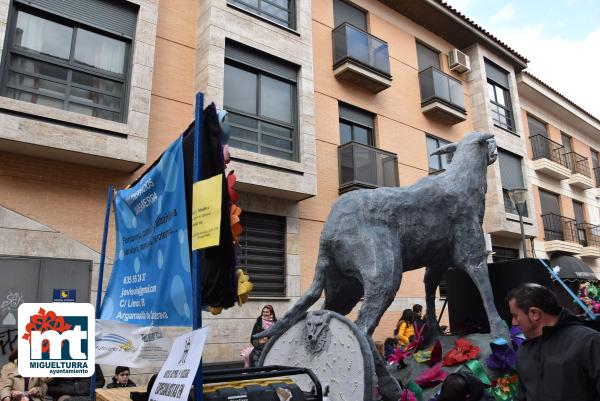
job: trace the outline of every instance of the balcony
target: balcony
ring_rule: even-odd
[[[336,77],[353,83],[371,91],[377,93],[391,86],[391,78],[388,47],[387,43],[345,22],[333,30],[333,70]]]
[[[563,145],[549,139],[542,135],[535,135],[530,137],[533,155],[533,169],[538,172],[555,178],[559,180],[567,179],[571,177],[571,171],[565,155],[565,151]]]
[[[419,83],[421,95],[421,102],[422,112],[427,115],[450,125],[466,120],[462,82],[444,73],[433,67],[428,68],[419,72]]]
[[[581,254],[583,247],[580,242],[579,232],[576,221],[573,219],[552,213],[546,213],[541,216],[543,223],[544,231],[545,249],[547,253],[556,252],[560,252],[570,254]]]
[[[578,237],[580,244],[584,247],[580,254],[581,257],[594,258],[600,258],[600,226],[595,225],[587,223],[576,223]]]
[[[339,192],[342,193],[356,189],[367,188],[390,187],[399,186],[398,163],[396,154],[373,147],[354,142],[349,142],[338,147],[339,175],[340,183]]]
[[[582,189],[589,189],[594,187],[594,184],[591,178],[591,172],[587,158],[575,152],[570,152],[565,154],[566,161],[572,173],[572,175],[567,181],[569,185]]]

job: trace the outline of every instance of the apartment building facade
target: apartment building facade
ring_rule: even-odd
[[[160,155],[172,141],[187,128],[193,118],[196,5],[194,1],[160,2],[154,0],[112,1],[7,1],[0,2],[1,63],[2,73],[0,97],[0,295],[2,302],[0,325],[2,336],[2,360],[7,359],[16,338],[16,306],[21,302],[52,302],[55,289],[68,289],[72,300],[95,303],[105,209],[109,185],[122,189]],[[114,219],[111,218],[107,248],[107,267],[104,278],[105,289],[110,274],[114,249]]]
[[[500,150],[499,161],[488,168],[488,190],[484,227],[495,255],[512,256],[519,243],[519,220],[506,191],[537,182],[528,168],[528,128],[518,90],[518,75],[526,66],[527,60],[458,12],[438,0],[411,2],[392,0],[272,0],[132,1],[79,0],[76,7],[60,7],[47,0],[0,1],[0,31],[3,35],[0,116],[0,273],[15,277],[16,287],[0,287],[1,299],[47,300],[53,288],[62,288],[66,278],[74,281],[79,301],[95,300],[107,186],[123,187],[137,177],[192,121],[195,92],[229,112],[232,161],[228,169],[236,171],[244,231],[241,241],[240,265],[249,271],[256,288],[248,303],[214,316],[204,312],[204,322],[212,327],[203,359],[208,362],[239,360],[239,352],[248,345],[252,326],[264,304],[272,304],[279,316],[287,311],[312,282],[320,233],[330,208],[340,195],[353,189],[407,185],[447,167],[448,158],[428,156],[434,149],[473,130],[494,133]],[[376,340],[388,337],[403,309],[424,301],[423,270],[406,273],[399,293],[375,333]],[[525,236],[541,238],[537,194],[529,190],[525,223]],[[114,228],[109,227],[107,284],[114,245]],[[4,328],[11,328],[8,308],[0,317]],[[78,9],[94,10],[81,16]]]
[[[600,183],[598,151],[600,144],[600,121],[548,85],[532,75],[525,72],[518,76],[518,89],[521,102],[521,117],[528,136],[527,174],[530,178],[531,190],[535,200],[535,208],[539,221],[532,251],[539,257],[547,258],[559,264],[572,263],[578,267],[572,280],[598,279],[596,273],[600,272],[598,261],[600,257],[600,222],[598,188]]]

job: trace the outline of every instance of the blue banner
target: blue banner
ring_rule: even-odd
[[[184,182],[184,167],[181,137],[165,151],[160,160],[135,186],[117,192],[114,204],[116,224],[116,249],[113,269],[101,309],[101,320],[117,320],[132,324],[148,326],[192,326],[191,280]]]

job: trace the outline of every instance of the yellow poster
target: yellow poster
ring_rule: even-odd
[[[222,173],[211,178],[193,183],[192,217],[192,250],[196,250],[219,245],[220,231],[222,196]]]

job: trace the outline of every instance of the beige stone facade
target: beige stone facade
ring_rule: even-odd
[[[600,148],[600,121],[557,92],[548,85],[527,73],[523,73],[517,78],[521,108],[521,120],[529,140],[527,144],[527,171],[535,204],[538,221],[534,244],[535,252],[538,257],[550,258],[557,253],[566,253],[582,259],[595,273],[600,273],[600,265],[598,261],[600,244],[597,240],[598,227],[600,223],[598,181],[600,177],[597,161],[593,161],[592,155]],[[540,151],[539,136],[529,130],[528,123],[531,118],[545,125],[548,138],[557,147],[564,147],[563,136],[570,137],[572,151],[581,156],[578,169],[573,169],[572,163],[559,163],[550,154]],[[549,212],[541,205],[540,190],[558,196],[562,226],[557,228],[548,218],[540,222],[541,216]],[[574,208],[578,202],[583,208],[583,224],[573,230],[572,225],[577,217]],[[555,152],[563,154],[563,150]],[[568,155],[565,160],[571,160]],[[569,233],[575,231],[574,236]]]

